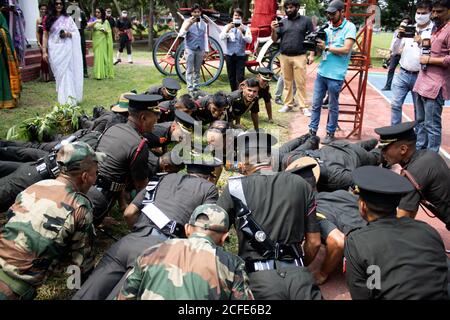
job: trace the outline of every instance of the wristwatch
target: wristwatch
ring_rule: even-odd
[[[330,51],[329,50],[329,47],[327,45],[324,50],[326,52]]]

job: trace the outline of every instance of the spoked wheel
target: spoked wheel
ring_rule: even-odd
[[[165,75],[176,75],[175,66],[175,58],[176,52],[178,48],[183,41],[183,38],[177,38],[177,32],[173,31],[172,32],[166,33],[159,37],[157,41],[154,46],[153,53],[153,62],[158,71]],[[176,40],[176,43],[173,42]]]
[[[273,79],[276,81],[277,81],[280,75],[281,70],[280,55],[280,51],[277,51],[272,57],[270,61],[269,69],[274,73]]]
[[[224,61],[224,55],[221,47],[218,41],[210,37],[209,38],[209,51],[203,61],[202,66],[200,71],[200,75],[199,86],[206,86],[212,83],[217,80],[221,73],[223,67]],[[186,61],[184,53],[184,43],[179,46],[176,55],[175,62],[175,66],[176,72],[178,76],[182,81],[186,83]]]
[[[263,58],[261,62],[262,65],[258,65],[260,64],[256,62],[256,58],[255,60],[250,60],[246,62],[246,66],[248,71],[254,74],[258,74],[256,70],[260,67],[270,68],[270,64],[272,56],[279,50],[279,46],[275,43],[268,48],[264,54]],[[261,51],[262,47],[260,47]],[[255,55],[258,56],[258,54]]]

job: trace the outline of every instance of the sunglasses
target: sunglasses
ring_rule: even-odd
[[[63,6],[63,3],[61,2],[55,2],[55,6]]]

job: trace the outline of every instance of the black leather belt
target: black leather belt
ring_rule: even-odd
[[[420,72],[418,71],[410,71],[402,67],[400,69],[405,72],[409,74],[417,74]]]
[[[99,176],[98,175],[95,185],[108,191],[117,192],[119,192],[125,189],[126,185],[125,183],[121,183],[115,182],[103,177]]]
[[[269,270],[274,270],[278,267],[284,268],[293,267],[303,267],[304,265],[302,259],[294,259],[292,260],[264,260],[250,261],[246,261],[246,271],[249,273],[258,271]]]

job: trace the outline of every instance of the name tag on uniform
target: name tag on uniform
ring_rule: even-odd
[[[170,219],[157,207],[152,203],[150,203],[145,206],[142,210],[142,211],[159,229],[163,229],[170,221]]]

